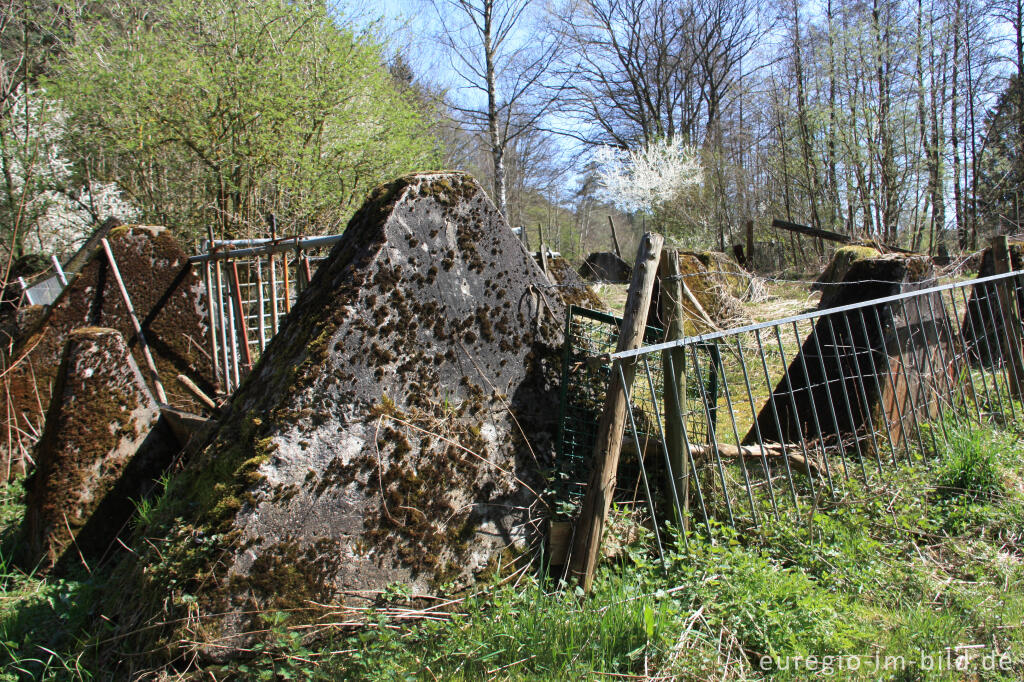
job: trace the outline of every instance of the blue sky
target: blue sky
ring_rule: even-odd
[[[435,11],[428,0],[379,0],[371,11],[374,15],[383,16],[385,31],[393,37],[395,45],[411,45],[411,49],[406,51],[419,77],[431,74],[430,80],[450,81],[448,62],[431,37],[438,29]]]

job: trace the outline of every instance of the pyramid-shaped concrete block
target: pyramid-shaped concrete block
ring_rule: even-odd
[[[802,437],[810,444],[819,438],[827,447],[857,437],[860,451],[875,447],[872,432],[884,426],[901,445],[903,417],[926,419],[938,415],[938,397],[959,381],[943,358],[950,357],[941,297],[932,292],[916,302],[883,304],[816,318],[812,330],[759,413],[756,426],[752,426],[743,441],[747,444],[758,442],[798,443]],[[933,263],[927,256],[890,254],[879,257],[854,259],[846,269],[843,280],[822,296],[822,310],[925,289],[935,285]]]
[[[173,378],[183,373],[208,392],[212,392],[215,379],[207,346],[209,319],[203,282],[174,238],[163,227],[115,227],[109,234],[110,245],[127,290],[140,320],[172,406],[201,414],[204,407]],[[80,257],[84,265],[43,317],[3,357],[4,366],[13,368],[3,376],[5,409],[0,411],[0,428],[13,434],[11,453],[5,442],[0,444],[0,479],[32,469],[26,457],[34,444],[33,434],[41,432],[64,346],[71,331],[85,326],[101,326],[116,329],[124,336],[139,366],[145,367],[138,341],[103,250],[96,247]]]
[[[139,594],[163,593],[171,575],[203,612],[202,627],[174,637],[217,644],[206,652],[221,657],[250,631],[264,628],[259,611],[288,610],[294,623],[321,614],[316,604],[366,603],[395,582],[421,594],[466,585],[481,573],[522,558],[536,535],[543,508],[541,468],[550,465],[557,426],[558,386],[563,305],[543,274],[474,179],[458,172],[406,176],[376,190],[354,218],[236,395],[209,445],[172,484],[152,533],[170,539],[140,576]]]
[[[27,569],[51,569],[67,551],[74,555],[74,561],[99,559],[126,525],[134,509],[132,501],[146,495],[177,449],[177,443],[166,428],[159,428],[160,410],[145,385],[122,335],[114,329],[84,328],[70,332],[47,416],[46,427],[36,449],[37,467],[27,483],[26,510],[19,561]]]

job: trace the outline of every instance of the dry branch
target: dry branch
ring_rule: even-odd
[[[822,476],[823,466],[813,459],[809,461],[801,453],[797,452],[795,446],[786,446],[775,443],[767,443],[762,446],[765,459],[777,459],[785,456],[789,461],[790,466],[796,468],[806,475],[817,477]],[[761,446],[736,446],[724,444],[720,444],[717,449],[718,456],[725,459],[736,459],[740,457],[750,460],[761,461],[762,453]],[[716,451],[715,447],[710,445],[691,444],[689,449],[694,458],[712,456]]]

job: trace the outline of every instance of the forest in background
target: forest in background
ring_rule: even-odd
[[[409,0],[401,6],[409,16],[433,17],[394,29],[403,20],[317,0],[186,0],[105,2],[38,0],[1,0],[0,10],[0,229],[7,254],[66,253],[105,217],[172,227],[189,244],[208,237],[269,236],[272,215],[279,235],[338,233],[372,186],[404,172],[445,167],[468,170],[478,178],[513,225],[524,225],[534,249],[541,240],[572,258],[611,247],[609,216],[619,224],[625,252],[642,226],[663,231],[684,247],[727,249],[753,219],[761,240],[774,239],[767,226],[775,217],[923,252],[974,251],[992,234],[1021,232],[1024,96],[1024,0],[871,0],[866,2],[709,0]]]

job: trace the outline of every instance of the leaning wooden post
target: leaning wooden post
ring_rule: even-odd
[[[147,367],[152,375],[156,396],[160,404],[166,405],[168,401],[153,358],[131,300],[120,273],[118,266],[107,239],[103,238],[101,243],[128,314],[141,348]]]
[[[754,222],[752,219],[748,219],[745,226],[746,230],[746,255],[747,265],[746,269],[750,271],[754,271],[754,260],[755,254],[754,250],[755,246],[754,237]]]
[[[218,407],[215,401],[202,391],[200,387],[193,382],[190,378],[183,374],[177,375],[177,380],[201,402],[213,412],[218,412]]]
[[[304,273],[304,288],[308,287],[311,281],[312,277],[311,268],[308,256],[308,254],[304,253],[302,258]]]
[[[617,237],[616,230],[612,217],[609,214],[607,217],[610,227],[614,250],[616,255],[620,258],[622,257],[619,242]]]
[[[625,384],[620,381],[617,361],[613,367],[601,418],[599,422],[591,474],[575,534],[568,574],[580,579],[584,590],[590,591],[599,557],[603,530],[612,500],[624,430],[629,393],[635,372],[635,362],[621,363]],[[664,239],[660,235],[645,233],[641,240],[627,296],[616,352],[634,349],[640,346],[646,325],[659,260]]]
[[[548,281],[553,284],[557,284],[557,282],[553,279],[549,269],[547,254],[548,247],[543,241],[540,245],[540,265]]]
[[[663,391],[664,407],[664,431],[668,455],[679,505],[677,520],[683,530],[688,530],[689,488],[689,460],[684,455],[684,441],[681,428],[682,410],[686,387],[685,370],[685,351],[682,347],[663,352],[662,362],[665,387]],[[675,341],[684,337],[685,312],[682,304],[683,294],[678,249],[664,249],[660,260],[659,271],[661,282],[661,317],[666,324],[664,341]],[[674,382],[676,390],[670,390],[668,381]]]
[[[1004,351],[1008,356],[1007,360],[1010,366],[1010,387],[1013,397],[1024,397],[1024,358],[1021,353],[1021,338],[1022,334],[1021,319],[1018,313],[1016,288],[1006,279],[997,283],[1001,290],[999,303],[1003,325],[995,324],[1001,329],[1003,338],[1002,344]],[[1003,274],[1013,271],[1007,235],[993,237],[992,248],[995,274]]]

